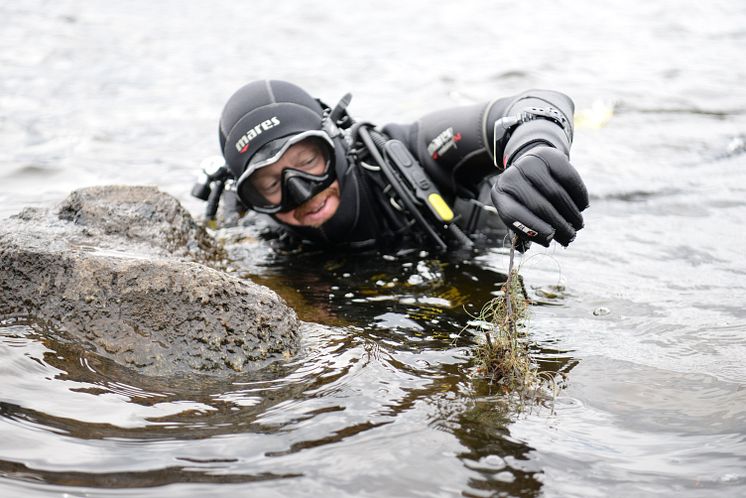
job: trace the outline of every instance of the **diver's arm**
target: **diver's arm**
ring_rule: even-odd
[[[583,225],[582,210],[588,206],[588,195],[582,180],[568,160],[573,134],[572,121],[574,106],[570,98],[561,93],[547,90],[531,90],[515,96],[496,100],[487,104],[459,107],[431,113],[410,126],[389,125],[383,130],[406,143],[445,194],[466,194],[486,176],[495,173],[495,165],[500,173],[491,197],[502,220],[522,238],[547,246],[553,239],[564,245],[569,244]]]
[[[444,193],[464,193],[478,184],[485,176],[495,173],[495,164],[503,170],[505,153],[517,155],[535,145],[544,144],[553,146],[568,154],[572,136],[572,116],[574,108],[571,99],[562,93],[546,90],[530,90],[514,96],[502,98],[486,103],[455,107],[432,112],[410,125],[390,124],[384,127],[384,132],[403,141],[419,160]],[[531,107],[556,109],[560,115],[566,118],[567,131],[548,119],[535,120],[514,128],[495,144],[494,139],[495,123],[503,117],[517,115]],[[518,145],[527,145],[525,150]]]

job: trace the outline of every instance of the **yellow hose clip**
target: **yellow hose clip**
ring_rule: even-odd
[[[436,193],[432,193],[428,195],[428,202],[443,222],[448,222],[452,221],[454,217],[454,213],[444,200],[440,194]]]

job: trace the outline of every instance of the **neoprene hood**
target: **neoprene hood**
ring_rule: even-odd
[[[250,83],[242,87],[231,96],[224,107],[219,124],[219,136],[221,148],[229,170],[236,179],[244,173],[249,162],[259,149],[266,144],[281,137],[289,137],[311,130],[324,130],[324,111],[321,105],[303,89],[289,82],[274,80],[258,80]]]

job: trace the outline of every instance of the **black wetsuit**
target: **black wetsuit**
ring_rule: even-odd
[[[568,155],[572,137],[572,121],[574,106],[570,98],[558,92],[543,90],[531,90],[515,96],[498,99],[488,103],[446,109],[428,114],[413,124],[388,124],[379,130],[387,136],[402,141],[420,163],[445,199],[457,213],[456,223],[468,234],[477,235],[488,225],[499,230],[505,228],[497,216],[486,213],[479,205],[490,205],[489,190],[498,175],[513,157],[536,145],[549,145]],[[337,137],[336,166],[341,188],[340,207],[332,218],[319,228],[301,227],[285,227],[290,233],[315,244],[326,246],[364,247],[409,244],[427,244],[421,230],[406,213],[398,209],[387,193],[387,185],[381,174],[377,172],[364,147],[352,138]],[[563,119],[564,127],[545,119],[525,122],[507,134],[493,146],[495,122],[501,118],[516,115],[529,108],[550,108],[559,112]]]

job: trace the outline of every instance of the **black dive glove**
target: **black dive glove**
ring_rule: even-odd
[[[546,248],[553,239],[565,247],[575,239],[576,231],[584,227],[581,213],[589,204],[587,190],[580,176],[568,160],[569,139],[559,125],[545,119],[538,119],[519,126],[505,147],[505,158],[506,170],[500,174],[491,193],[491,198],[503,222],[524,241],[535,241]]]

